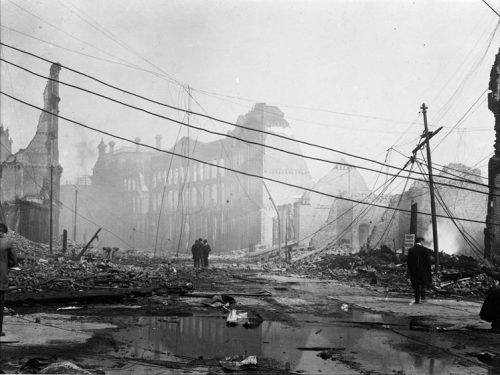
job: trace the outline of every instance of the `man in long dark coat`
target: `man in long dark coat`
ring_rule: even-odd
[[[481,309],[480,314],[481,319],[491,323],[492,331],[500,334],[500,285],[497,285],[488,292]]]
[[[196,240],[191,249],[192,254],[194,263],[194,268],[196,269],[201,267],[202,249],[203,243],[202,245],[202,240],[201,238]]]
[[[8,272],[9,268],[17,265],[17,259],[13,242],[6,238],[5,237],[6,232],[7,234],[8,228],[4,223],[0,223],[0,336],[4,336],[5,334],[3,331],[3,320],[4,302],[5,294],[9,289],[9,283]]]
[[[209,264],[209,254],[211,250],[211,248],[206,238],[203,242],[202,259],[202,264],[204,268],[208,268]]]
[[[425,300],[425,289],[432,285],[431,262],[428,248],[424,247],[421,243],[421,239],[417,238],[415,245],[409,250],[407,259],[408,271],[412,287],[414,291],[415,300],[414,303],[419,304],[421,300]]]

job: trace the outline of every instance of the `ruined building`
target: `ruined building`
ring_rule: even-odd
[[[150,228],[155,228],[159,218],[161,232],[158,239],[162,247],[171,251],[185,251],[197,237],[206,238],[217,251],[240,249],[252,249],[273,246],[273,218],[275,214],[273,201],[276,206],[295,201],[302,193],[300,189],[218,168],[220,166],[300,186],[311,187],[313,182],[304,158],[229,138],[206,143],[184,137],[174,147],[177,153],[191,156],[197,159],[210,162],[212,166],[189,160],[163,155],[153,159],[153,173],[151,184]],[[291,137],[291,129],[282,112],[276,107],[258,103],[247,114],[238,118],[238,124],[248,128]],[[264,133],[235,127],[229,134],[252,142],[262,143],[281,149],[291,149],[290,142]],[[301,153],[295,144],[294,152]]]
[[[384,245],[394,250],[403,249],[405,235],[410,233],[410,214],[411,206],[415,205],[420,214],[416,215],[415,233],[424,238],[426,246],[432,247],[432,232],[429,188],[425,182],[415,181],[409,189],[402,194],[388,195],[375,195],[370,192],[360,173],[355,168],[339,165],[334,168],[315,185],[314,189],[339,197],[334,198],[308,192],[293,204],[284,205],[279,207],[283,243],[286,237],[288,244],[297,244],[302,247],[311,245],[317,248],[335,245],[338,252],[378,248]],[[486,213],[487,189],[481,186],[481,171],[461,164],[449,164],[435,176],[439,197],[437,207],[437,214],[481,221]],[[482,251],[483,224],[475,222],[456,221],[459,230],[450,218],[438,218],[438,228],[440,249],[448,253],[459,253],[478,257]],[[355,201],[373,203],[381,207],[354,203]],[[460,231],[467,232],[467,242]],[[464,181],[456,181],[457,176]],[[386,209],[385,206],[397,209]]]
[[[489,184],[489,194],[486,220],[487,224],[484,232],[485,236],[485,258],[492,258],[500,257],[500,177],[500,51],[497,55],[490,74],[489,88],[491,91],[488,96],[488,107],[493,112],[495,120],[495,132],[494,155],[490,158],[488,166]]]
[[[50,206],[49,205],[51,184],[54,204],[53,209],[53,231],[56,236],[58,231],[59,204],[58,206],[60,179],[62,168],[59,163],[58,144],[58,131],[59,93],[58,77],[61,68],[59,64],[53,64],[50,69],[50,79],[47,83],[43,95],[45,111],[41,113],[35,135],[27,147],[13,154],[11,149],[12,141],[6,128],[0,126],[0,188],[1,218],[12,229],[32,240],[45,243],[49,241]]]
[[[251,249],[271,246],[273,239],[273,218],[275,214],[271,198],[276,205],[293,202],[302,194],[303,190],[268,181],[264,184],[261,179],[219,168],[224,167],[311,188],[313,182],[304,158],[282,153],[278,151],[230,138],[225,138],[210,142],[184,137],[171,147],[169,151],[198,160],[193,160],[139,147],[115,149],[113,141],[109,145],[109,151],[104,143],[99,144],[99,157],[93,169],[91,189],[93,195],[86,200],[100,203],[88,214],[109,231],[102,231],[100,237],[102,245],[149,249],[157,248],[157,253],[161,255],[183,253],[189,250],[194,240],[201,237],[208,240],[215,252],[221,252],[238,249]],[[247,114],[239,117],[238,124],[252,129],[290,136],[291,129],[282,112],[276,107],[257,103]],[[291,149],[290,142],[259,132],[237,127],[228,133],[233,136],[254,142],[269,144],[277,148]],[[68,204],[72,204],[74,192],[69,187]],[[157,148],[161,148],[161,138],[157,135]],[[91,233],[96,226],[85,229]],[[214,165],[203,164],[199,161],[205,161]],[[86,198],[79,194],[79,201]]]
[[[487,195],[487,188],[477,184],[481,182],[481,169],[474,169],[458,163],[451,163],[444,167],[435,177],[437,197],[436,206],[436,214],[443,216],[448,216],[483,221],[486,213]],[[480,223],[457,220],[458,229],[451,219],[438,216],[437,220],[440,252],[465,254],[477,257],[481,255],[478,251],[483,249],[482,242],[484,225]],[[416,204],[417,211],[424,214],[417,214],[416,235],[424,238],[426,247],[433,247],[429,184],[417,180],[402,195],[394,195],[388,205],[403,210],[410,211],[412,204]],[[405,235],[410,233],[410,212],[387,210],[382,214],[370,236],[370,244],[375,245],[385,245],[394,249],[402,249]],[[470,243],[465,240],[460,230],[467,232]],[[443,208],[443,204],[448,211]]]
[[[93,169],[92,176],[79,179],[76,185],[61,185],[61,200],[64,205],[61,211],[61,220],[68,232],[69,237],[81,243],[86,243],[99,228],[104,228],[99,234],[99,242],[94,242],[93,246],[115,246],[132,249],[139,248],[146,248],[149,240],[146,232],[150,190],[147,181],[151,173],[151,159],[160,152],[138,146],[127,146],[115,148],[115,141],[110,141],[106,145],[102,139],[97,147],[98,151],[98,157]],[[161,149],[160,139],[157,135],[157,147]],[[135,142],[141,143],[141,139],[136,137]]]
[[[295,203],[279,207],[281,222],[281,239],[283,243],[286,237],[287,243],[296,243],[300,246],[311,246],[320,247],[329,243],[344,244],[356,251],[367,245],[369,235],[374,226],[374,218],[379,214],[377,208],[358,205],[350,201],[306,191]],[[331,170],[314,185],[313,189],[336,197],[363,201],[369,196],[370,191],[363,177],[356,168],[345,165],[346,161],[342,159]],[[277,236],[274,240],[277,244]]]

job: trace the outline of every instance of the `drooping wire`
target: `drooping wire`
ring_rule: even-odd
[[[165,150],[146,144],[106,131],[93,127],[57,114],[52,114],[61,119],[81,127],[125,141],[133,144],[165,153],[170,155],[174,155],[194,161],[217,168],[221,168],[233,172],[263,180],[275,182],[283,185],[301,189],[307,191],[330,197],[357,203],[362,201],[354,199],[339,196],[315,190],[311,188],[289,183],[269,177],[259,175],[219,165],[196,158],[175,153],[171,151]],[[45,109],[15,97],[0,90],[0,93],[9,98],[41,111],[45,113],[52,113]],[[407,210],[394,208],[376,204],[370,204],[373,206],[406,212],[410,212]],[[455,218],[458,220],[482,223],[485,221],[474,220],[463,218]],[[496,223],[492,222],[491,225],[500,225],[500,223]],[[431,215],[427,213],[421,213],[424,215]]]
[[[397,211],[393,211],[393,212],[390,219],[388,224],[387,224],[385,229],[374,247],[375,248],[377,248],[381,242],[385,241],[385,237],[391,227],[396,215]],[[399,207],[400,204],[406,191],[407,185],[410,179],[406,179],[405,184],[397,202],[396,207]],[[409,176],[413,167],[414,163],[411,163],[409,172]]]
[[[181,121],[146,110],[140,107],[134,106],[112,98],[81,87],[66,83],[65,82],[41,75],[21,66],[6,60],[7,59],[0,58],[0,60],[26,71],[32,74],[48,80],[55,81],[62,84],[103,98],[108,100],[159,118],[185,126],[213,134],[238,140],[246,143],[260,146],[303,158],[319,161],[331,164],[347,166],[374,172],[381,173],[391,176],[395,176],[393,173],[383,172],[370,168],[342,162],[336,162],[331,160],[310,156],[287,150],[267,144],[263,144],[259,142],[248,140],[226,133],[226,134],[210,130],[200,127],[188,124]],[[236,126],[281,138],[292,140],[294,139],[291,138],[263,130],[256,129],[240,125]],[[358,156],[355,157],[373,162],[378,164],[397,169],[400,169],[398,167],[390,166],[374,160]],[[294,141],[311,145],[310,143],[302,141],[294,140]],[[447,186],[454,187],[454,185],[439,183]],[[415,177],[411,177],[411,179],[423,181]],[[315,147],[324,148],[324,146],[315,145]],[[326,148],[330,150],[334,150],[335,149]],[[190,114],[195,112],[189,111]],[[463,189],[470,190],[469,188],[465,188]],[[0,42],[0,46],[4,44]],[[185,112],[187,110],[181,110]]]

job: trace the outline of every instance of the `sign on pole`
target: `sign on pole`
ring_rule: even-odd
[[[409,249],[414,246],[415,242],[415,234],[405,234],[404,240],[403,253],[404,254],[405,254],[407,249]]]

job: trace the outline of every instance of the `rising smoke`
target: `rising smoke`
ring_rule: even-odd
[[[438,220],[438,242],[439,250],[444,252],[448,254],[457,254],[461,252],[462,246],[461,236],[458,230],[450,220],[446,220]],[[434,249],[433,238],[432,224],[429,224],[424,234],[424,245],[430,248]]]
[[[75,144],[76,155],[77,175],[80,176],[84,175],[88,175],[97,155],[97,149],[92,141],[85,140],[81,140]]]
[[[448,254],[477,256],[477,250],[475,251],[471,248],[470,244],[465,240],[463,236],[451,220],[441,219],[438,222],[438,242],[439,250]],[[472,237],[471,241],[479,248],[479,252],[482,253],[482,239],[483,231],[481,225],[473,223],[469,223],[465,224],[462,224],[462,228]],[[433,240],[432,224],[429,224],[424,234],[424,245],[430,248],[434,249]]]

